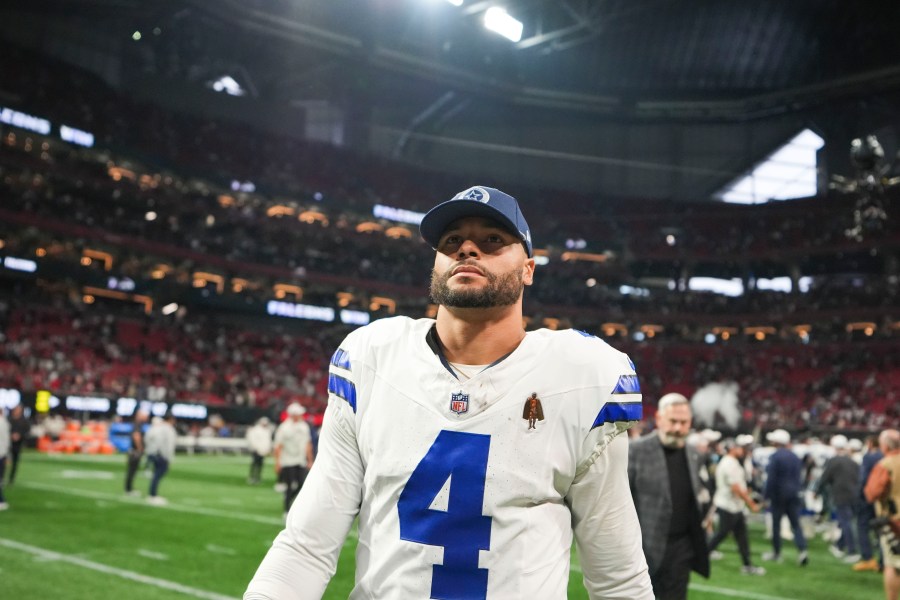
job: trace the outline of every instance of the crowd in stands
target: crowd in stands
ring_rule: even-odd
[[[472,183],[327,146],[253,131],[247,126],[214,119],[202,120],[136,102],[87,74],[5,45],[0,57],[4,88],[24,107],[96,134],[96,149],[81,149],[9,127],[0,128],[0,237],[3,253],[28,257],[52,247],[51,257],[78,270],[84,248],[99,248],[112,256],[115,274],[147,281],[162,261],[173,266],[172,285],[191,286],[191,271],[212,269],[227,277],[261,281],[259,287],[240,292],[268,299],[273,281],[302,282],[306,299],[333,297],[342,290],[390,294],[415,317],[424,314],[432,251],[419,239],[415,225],[404,226],[409,236],[388,237],[380,230],[397,224],[371,217],[375,203],[420,211]],[[602,206],[590,195],[498,185],[528,200],[530,221],[541,224],[535,244],[550,256],[526,296],[525,313],[537,317],[561,317],[574,326],[593,323],[592,334],[604,320],[665,323],[669,334],[640,344],[623,337],[612,342],[632,354],[650,402],[666,391],[690,392],[714,381],[736,381],[746,418],[759,422],[838,427],[880,427],[898,423],[897,298],[900,225],[893,210],[882,228],[860,241],[845,236],[851,213],[844,198],[818,198],[763,207],[677,206],[654,200],[604,199]],[[0,386],[276,407],[295,400],[321,412],[327,361],[344,328],[299,326],[289,331],[278,325],[252,326],[188,307],[186,317],[165,318],[79,302],[58,294],[34,303],[7,296],[0,311]],[[619,285],[637,285],[642,276],[680,282],[694,273],[732,277],[818,275],[809,294],[752,290],[737,298],[663,287],[641,295],[622,295]],[[756,342],[736,336],[730,343],[702,344],[691,325],[719,317],[743,324],[769,322],[826,324],[826,339]],[[567,239],[584,239],[584,251],[604,255],[595,261],[564,260]],[[864,318],[875,323],[871,339],[853,339],[844,324]],[[235,192],[227,188],[231,180],[256,182],[258,192]],[[305,209],[320,215],[306,223],[297,219]],[[377,232],[360,232],[357,226],[373,220]],[[274,206],[287,206],[289,215],[272,216]]]

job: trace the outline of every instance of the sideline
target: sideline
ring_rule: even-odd
[[[140,506],[152,510],[170,510],[187,513],[249,521],[271,525],[284,526],[284,520],[279,517],[269,517],[216,509],[173,503],[160,506],[151,506],[146,504],[143,498],[124,497],[113,494],[68,488],[61,486],[32,482],[17,482],[17,486],[46,491],[77,496],[97,500],[116,502],[136,506]]]
[[[749,600],[800,600],[798,599],[760,594],[746,591],[720,587],[703,584],[689,583],[689,589],[701,592],[714,593],[729,597],[742,598]],[[581,566],[573,561],[570,567],[571,571],[582,573]]]
[[[46,560],[53,560],[65,562],[87,569],[119,577],[139,583],[177,592],[204,600],[235,600],[234,597],[224,595],[180,584],[175,582],[130,571],[87,560],[79,557],[25,544],[4,538],[0,538],[0,546],[4,546],[9,548],[26,552]]]

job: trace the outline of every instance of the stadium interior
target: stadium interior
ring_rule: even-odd
[[[663,393],[693,394],[727,382],[736,384],[737,419],[714,410],[702,425],[732,434],[786,429],[799,436],[843,434],[858,438],[900,424],[900,49],[895,40],[900,4],[825,1],[513,0],[502,6],[522,23],[518,39],[508,39],[482,26],[493,1],[249,0],[139,2],[135,0],[10,0],[0,10],[0,404],[20,404],[85,420],[129,417],[136,400],[205,408],[178,421],[183,435],[196,434],[212,413],[223,417],[234,437],[263,414],[276,420],[293,401],[306,406],[311,424],[320,425],[327,400],[328,359],[351,329],[390,315],[434,316],[427,292],[434,251],[419,237],[418,222],[429,207],[474,184],[493,186],[517,196],[533,226],[538,270],[524,301],[526,328],[575,328],[597,336],[629,354],[638,369],[648,419]]]

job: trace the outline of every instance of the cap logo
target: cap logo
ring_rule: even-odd
[[[484,203],[490,202],[490,194],[484,189],[480,187],[473,187],[459,193],[454,199],[457,200],[472,200]]]

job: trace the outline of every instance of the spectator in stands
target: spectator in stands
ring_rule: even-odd
[[[849,443],[846,436],[839,434],[831,437],[830,444],[836,453],[826,463],[815,489],[817,493],[827,486],[830,490],[830,496],[841,533],[841,536],[837,543],[830,546],[830,550],[835,557],[842,558],[847,562],[852,563],[859,561],[861,557],[857,552],[856,529],[854,525],[854,517],[858,500],[860,467],[849,455]]]
[[[145,410],[137,410],[134,416],[132,431],[129,437],[130,445],[127,454],[127,459],[125,485],[125,494],[132,496],[139,495],[139,492],[133,488],[134,479],[139,467],[144,454],[144,433],[143,429],[149,415]]]
[[[11,464],[9,479],[9,485],[13,484],[17,473],[19,461],[22,449],[30,434],[31,426],[29,419],[25,417],[23,404],[18,404],[12,409],[9,420],[11,444],[9,453]]]
[[[884,457],[876,464],[866,483],[864,491],[866,500],[875,504],[877,514],[889,519],[889,529],[880,531],[881,548],[884,562],[884,587],[886,600],[897,600],[900,595],[900,545],[900,431],[891,429],[882,432],[879,436],[879,445]]]
[[[265,457],[269,455],[272,451],[273,445],[273,432],[270,421],[267,417],[263,416],[251,427],[247,431],[246,436],[247,445],[251,452],[251,462],[250,471],[248,479],[248,484],[259,484],[261,480],[261,475]]]
[[[776,450],[770,457],[768,462],[764,496],[769,502],[772,518],[772,551],[762,554],[763,560],[781,562],[781,522],[783,517],[787,516],[791,526],[796,547],[798,551],[798,564],[805,567],[808,563],[807,543],[800,522],[803,465],[801,460],[790,448],[791,436],[785,429],[777,429],[767,434],[766,439],[775,446]]]
[[[876,517],[874,504],[865,498],[865,487],[870,475],[876,464],[880,462],[884,455],[879,446],[878,436],[868,436],[865,441],[866,452],[862,459],[860,478],[860,495],[857,522],[861,560],[852,566],[854,571],[878,571],[882,569],[883,557],[879,560],[875,559],[871,539],[872,533],[869,522]]]
[[[725,440],[721,445],[726,452],[716,467],[716,492],[713,500],[719,519],[718,529],[708,544],[711,555],[728,534],[733,532],[737,543],[743,565],[741,572],[750,575],[765,575],[765,569],[752,564],[746,521],[743,511],[745,506],[753,512],[758,512],[760,507],[749,494],[745,469],[742,462],[746,454],[746,448],[733,440]]]
[[[4,410],[0,407],[0,510],[7,510],[9,507],[4,494],[4,480],[7,458],[11,442],[10,428],[10,424],[6,417]]]
[[[274,445],[275,471],[286,485],[284,496],[284,513],[285,517],[305,481],[307,473],[313,462],[313,449],[311,432],[309,426],[303,419],[307,409],[296,403],[292,403],[287,408],[288,418],[280,424],[275,433]]]
[[[147,502],[154,505],[164,505],[168,502],[165,498],[158,496],[159,485],[162,479],[167,473],[175,455],[177,435],[174,425],[175,418],[170,414],[166,419],[159,417],[154,417],[145,437],[145,447],[147,456],[153,467],[153,472]]]
[[[646,557],[654,593],[657,599],[674,600],[686,599],[691,570],[709,578],[709,557],[702,522],[704,514],[702,505],[708,498],[708,491],[701,481],[701,456],[694,446],[685,443],[691,427],[692,415],[689,400],[679,393],[669,393],[659,400],[656,416],[656,430],[631,442],[629,446],[628,476],[631,490],[641,527],[644,553]]]

